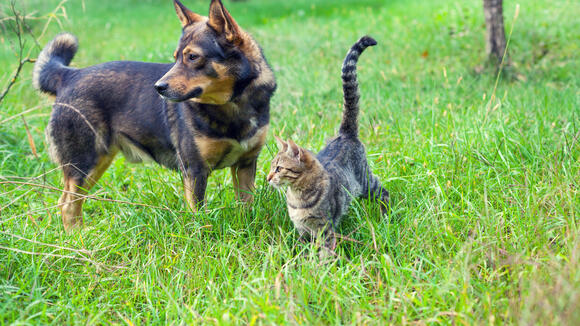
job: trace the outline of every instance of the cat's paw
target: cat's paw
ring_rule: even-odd
[[[325,246],[319,248],[318,253],[319,259],[322,264],[325,264],[330,263],[334,261],[338,258],[338,255],[334,249],[331,249]]]
[[[386,192],[381,195],[380,205],[381,213],[383,216],[387,216],[388,215],[389,207],[390,206],[389,203],[390,199],[389,194],[390,193]]]

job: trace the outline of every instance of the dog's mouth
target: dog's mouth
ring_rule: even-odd
[[[164,98],[170,101],[176,102],[180,102],[185,101],[191,99],[198,98],[202,95],[203,91],[202,87],[197,87],[192,90],[184,95],[175,93],[174,91],[169,88],[161,88],[156,85],[156,89],[159,94]]]
[[[188,99],[195,98],[199,98],[203,92],[202,88],[200,87],[196,87],[185,96],[187,100]]]

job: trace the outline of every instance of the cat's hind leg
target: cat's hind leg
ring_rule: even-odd
[[[369,174],[368,183],[367,181],[366,186],[363,190],[362,197],[377,201],[381,206],[381,211],[383,215],[387,213],[389,205],[389,193],[381,184],[379,179],[373,174]]]

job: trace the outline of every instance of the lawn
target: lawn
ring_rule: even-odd
[[[256,201],[248,208],[235,201],[229,169],[212,173],[207,190],[207,210],[192,217],[183,200],[180,174],[152,165],[134,165],[119,156],[93,191],[85,207],[85,227],[81,231],[65,234],[56,205],[62,176],[47,154],[44,132],[50,113],[52,100],[36,92],[31,85],[32,64],[28,64],[0,106],[0,324],[297,324],[578,324],[580,320],[580,90],[580,3],[569,0],[522,1],[515,21],[515,1],[505,1],[506,31],[514,30],[509,45],[511,64],[499,77],[486,63],[482,1],[299,0],[295,1],[251,0],[225,3],[236,20],[257,39],[276,74],[279,87],[271,103],[271,129],[258,163]],[[348,238],[339,243],[336,261],[321,264],[313,247],[299,243],[288,216],[283,195],[269,187],[265,179],[276,148],[273,134],[279,134],[317,152],[339,127],[342,101],[340,69],[346,49],[365,33],[379,41],[362,55],[358,65],[361,90],[361,134],[372,168],[392,195],[390,216],[381,217],[377,203],[355,201],[339,231]],[[71,65],[81,67],[112,60],[170,62],[181,30],[170,1],[140,0],[105,1],[66,1],[36,45],[28,38],[26,45],[33,58],[58,31],[70,31],[78,37],[81,46]],[[0,36],[0,90],[4,90],[17,66],[12,35],[3,29]],[[48,14],[61,0],[18,0],[16,7],[43,19],[29,20],[33,33],[39,36]],[[209,1],[183,1],[189,8],[206,16]],[[0,7],[7,12],[7,0]]]

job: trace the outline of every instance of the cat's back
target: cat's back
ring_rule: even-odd
[[[318,153],[317,157],[327,172],[328,172],[333,184],[335,184],[339,193],[346,192],[342,195],[351,196],[359,196],[362,189],[362,176],[367,169],[366,153],[363,144],[356,138],[352,138],[341,136],[337,136],[329,141],[325,148]]]
[[[366,163],[366,153],[363,145],[358,138],[345,137],[345,136],[340,135],[330,140],[329,140],[327,144],[317,155],[318,160],[326,167],[330,165],[335,165],[346,168],[360,164],[362,159]]]

